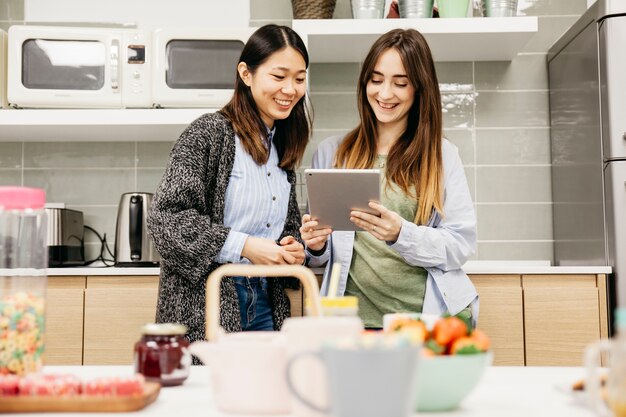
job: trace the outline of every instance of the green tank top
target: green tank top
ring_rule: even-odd
[[[423,268],[410,265],[394,250],[389,247],[386,243],[377,239],[368,232],[356,232],[354,243],[352,261],[349,271],[345,294],[359,297],[359,314],[366,327],[382,327],[382,318],[385,313],[408,312],[421,312],[424,298],[427,275],[427,271]],[[387,208],[395,212],[408,221],[413,222],[417,208],[417,202],[415,198],[405,194],[399,187],[394,184],[386,188],[385,176],[381,176],[382,185],[381,202]],[[383,170],[386,165],[386,155],[377,155],[376,167]]]

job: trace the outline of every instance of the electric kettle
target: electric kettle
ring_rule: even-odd
[[[153,197],[151,193],[134,192],[122,194],[118,207],[117,218],[115,246],[115,265],[121,267],[155,267],[159,265],[160,258],[147,232],[147,218],[149,210]]]

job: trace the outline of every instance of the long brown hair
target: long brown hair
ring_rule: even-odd
[[[233,97],[220,111],[232,124],[235,132],[239,137],[244,148],[258,164],[265,164],[269,157],[269,149],[264,145],[263,140],[267,140],[268,134],[267,129],[262,119],[250,90],[237,73]],[[293,169],[300,163],[309,140],[312,124],[310,106],[307,106],[307,93],[297,102],[287,119],[275,121],[276,130],[273,141],[276,146],[280,160],[279,166],[284,169]],[[308,69],[309,57],[305,46],[300,36],[289,27],[270,24],[261,27],[253,33],[243,49],[239,61],[245,63],[252,74],[274,53],[288,47],[294,48],[303,58]]]
[[[389,151],[386,173],[387,185],[394,182],[406,193],[411,195],[410,187],[414,185],[418,204],[415,219],[416,224],[426,224],[432,215],[433,209],[443,215],[442,187],[443,181],[442,146],[442,113],[440,93],[435,68],[430,49],[426,41],[418,31],[411,29],[395,29],[381,36],[372,46],[362,66],[357,89],[357,100],[361,123],[355,129],[349,132],[337,151],[335,166],[349,168],[373,168],[377,151],[376,143],[377,119],[367,99],[367,84],[371,79],[378,59],[388,49],[393,48],[399,53],[410,83],[415,89],[415,96],[413,104],[409,111],[407,127]]]

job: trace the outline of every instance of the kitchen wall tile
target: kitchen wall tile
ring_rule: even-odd
[[[477,260],[547,260],[551,261],[553,258],[553,241],[523,242],[478,242]]]
[[[344,136],[350,129],[331,130],[329,129],[314,129],[313,134],[311,140],[306,149],[304,155],[302,162],[302,167],[310,167],[312,160],[312,158],[320,143],[324,140],[332,136]]]
[[[175,142],[137,142],[137,167],[165,168],[169,160],[169,154],[174,143]]]
[[[555,15],[579,15],[583,13],[587,10],[587,0],[518,0],[518,6],[517,10],[519,16],[532,16]]]
[[[20,186],[22,183],[22,173],[21,169],[6,169],[2,168],[4,169],[0,169],[0,185],[5,186]]]
[[[542,204],[479,204],[477,206],[478,230],[478,240],[552,240],[552,207],[550,203]]]
[[[19,21],[24,20],[24,0],[3,0],[0,4],[0,20]]]
[[[475,81],[477,90],[527,90],[548,89],[547,72],[547,64],[545,55],[518,55],[511,62],[475,62]]]
[[[291,0],[250,0],[250,20],[267,19],[287,19],[291,20],[293,18]]]
[[[22,142],[0,142],[0,168],[20,168],[22,165]]]
[[[323,92],[355,92],[354,97],[356,97],[356,92],[358,79],[360,72],[360,64],[356,63],[335,63],[331,64],[319,63],[315,63],[310,66],[309,71],[309,90],[314,93]]]
[[[550,165],[546,166],[503,166],[491,167],[481,166],[477,167],[477,176],[478,202],[482,203],[487,202],[542,202],[551,203],[551,178]]]
[[[351,0],[337,0],[333,16],[334,19],[351,19],[352,17],[351,4]]]
[[[476,127],[527,127],[531,126],[544,127],[549,126],[548,92],[479,92],[476,101]]]
[[[160,169],[145,169],[147,168],[137,170],[137,184],[136,191],[154,193],[163,176],[164,171],[164,167]]]
[[[549,49],[572,24],[577,21],[579,16],[547,16],[547,17],[538,17],[538,32],[532,36],[521,52],[537,52],[546,53]]]
[[[550,143],[550,133],[549,128],[544,128],[540,129],[476,129],[476,152],[477,164],[515,165],[516,164],[551,164]]]
[[[119,195],[118,200],[114,206],[98,206],[68,205],[69,208],[82,211],[84,216],[84,224],[94,229],[102,238],[106,238],[109,248],[114,251],[116,221],[117,215],[117,205],[119,201]],[[99,252],[100,243],[97,237],[92,231],[86,230],[84,236],[86,242],[96,245]],[[87,259],[93,259],[93,254]]]
[[[117,205],[121,194],[134,190],[134,169],[127,169],[112,168],[108,169],[24,169],[24,186],[40,187],[46,190],[48,202],[63,202],[68,204],[107,205]]]
[[[474,152],[475,154],[475,148],[471,130],[444,130],[444,136],[458,148],[460,157],[464,165],[473,165],[475,162]]]
[[[3,31],[8,32],[10,27],[14,25],[20,25],[24,23],[22,21],[10,20],[0,20],[0,30],[5,30]]]
[[[134,161],[135,147],[133,142],[24,142],[24,168],[63,168],[67,167],[78,168],[133,167],[135,163]]]
[[[474,126],[474,111],[475,93],[461,93],[459,94],[442,94],[442,105],[444,124],[444,128],[469,128]]]
[[[356,104],[356,100],[353,94],[311,93],[311,99],[314,107],[315,115],[315,127],[327,129],[349,129],[353,127],[357,124],[359,119]]]
[[[441,92],[465,92],[474,90],[473,81],[473,62],[435,62],[437,76]]]
[[[98,257],[100,253],[101,246],[99,242],[93,241],[88,241],[90,242],[85,242],[84,247],[85,260],[88,261],[92,260]],[[114,254],[114,244],[109,244],[109,248]],[[112,257],[108,256],[105,258],[108,259]]]

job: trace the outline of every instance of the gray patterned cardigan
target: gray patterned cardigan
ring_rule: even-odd
[[[187,338],[191,341],[205,340],[205,299],[207,275],[221,265],[215,261],[229,233],[229,228],[223,225],[226,192],[235,156],[235,135],[231,123],[220,113],[202,115],[185,129],[173,147],[168,165],[156,192],[148,219],[149,232],[162,258],[156,321],[182,323],[188,327]],[[238,299],[233,279],[225,278],[221,284],[220,323],[227,332],[241,331],[241,320]],[[280,329],[284,319],[290,315],[290,303],[284,291],[285,287],[298,287],[292,279],[269,279],[268,285],[275,329]],[[296,177],[294,171],[286,171],[291,187],[288,212],[281,238],[290,234],[301,242],[299,231],[300,219],[295,190]]]

